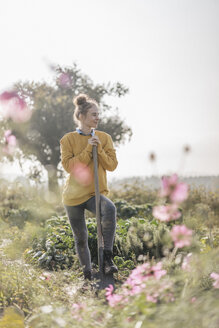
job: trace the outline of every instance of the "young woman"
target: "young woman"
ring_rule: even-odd
[[[82,266],[85,279],[92,280],[90,251],[88,245],[88,234],[84,214],[85,209],[94,213],[96,212],[95,203],[94,166],[92,155],[92,149],[94,145],[97,146],[98,160],[98,169],[100,196],[100,205],[101,223],[104,245],[104,269],[105,273],[110,273],[119,272],[112,259],[112,254],[116,225],[116,208],[112,201],[106,197],[109,192],[107,185],[106,170],[111,171],[115,170],[118,164],[111,136],[104,132],[96,130],[93,135],[93,129],[96,129],[99,121],[99,107],[96,101],[83,94],[79,94],[73,101],[75,108],[73,119],[78,126],[76,131],[65,134],[60,141],[61,151],[61,160],[63,167],[69,174],[63,190],[62,198],[65,209],[68,216],[74,237],[77,252],[81,266]]]

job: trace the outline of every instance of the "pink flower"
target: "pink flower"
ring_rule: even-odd
[[[185,247],[183,246],[188,246],[191,244],[192,240],[192,230],[188,229],[185,225],[175,225],[172,229],[170,233],[175,245],[175,247],[180,248]]]
[[[188,186],[186,183],[178,182],[178,175],[176,174],[171,175],[173,176],[168,177],[164,177],[163,176],[161,184],[162,183],[160,194],[161,197],[169,197],[169,198],[173,203],[177,203],[178,204],[183,202],[188,196]]]
[[[162,277],[166,275],[167,271],[165,270],[158,270],[160,271],[155,271],[154,273],[154,277],[156,280],[160,280],[161,278]]]
[[[145,287],[147,285],[143,284],[139,284],[141,285],[133,285],[133,286],[129,293],[131,295],[136,295],[141,293]]]
[[[196,302],[196,297],[192,297],[190,301],[192,303]]]
[[[18,123],[25,122],[29,120],[32,114],[31,110],[29,108],[24,100],[20,97],[16,91],[4,91],[0,96],[0,103],[2,104],[3,110],[3,117],[7,119],[7,118],[11,118],[14,122]]]
[[[135,286],[137,283],[140,284],[144,281],[145,281],[145,277],[146,279],[149,274],[150,276],[151,268],[149,263],[145,263],[143,264],[138,266],[133,270],[132,271],[129,277],[126,282],[128,284],[132,285],[134,283]]]
[[[163,276],[166,274],[166,270],[162,270],[162,263],[160,262],[155,265],[151,267],[149,263],[145,263],[141,265],[140,265],[135,269],[132,272],[126,281],[123,285],[128,291],[128,293],[132,295],[141,293],[144,288],[147,287],[147,281],[150,279],[154,279],[158,280]]]
[[[51,279],[51,275],[48,273],[42,273],[42,276],[41,274],[40,279],[45,280],[50,280]]]
[[[187,199],[188,195],[188,185],[185,183],[179,183],[176,187],[174,191],[171,193],[170,198],[173,203],[181,203],[185,201]]]
[[[153,216],[163,222],[167,222],[169,221],[178,219],[181,215],[180,210],[179,212],[178,208],[176,204],[173,204],[169,205],[165,205],[155,206],[153,209]]]
[[[79,303],[74,303],[72,306],[73,310],[79,311],[78,310],[84,309],[84,305],[80,303],[78,304]]]
[[[189,272],[190,271],[191,271],[190,263],[192,258],[192,253],[187,254],[185,257],[184,257],[182,265],[182,269]]]
[[[72,306],[72,314],[73,318],[79,321],[83,320],[82,319],[82,316],[81,315],[83,311],[85,308],[85,306],[81,303],[77,304],[79,303],[74,303]]]
[[[157,303],[157,298],[152,295],[147,295],[146,297],[147,301],[154,303]]]
[[[214,288],[217,288],[218,290],[219,286],[219,274],[218,274],[214,272],[212,272],[210,276],[211,278],[215,280],[213,284]]]
[[[106,292],[105,294],[107,297],[111,295],[112,295],[114,288],[112,284],[110,284],[109,287],[105,288]]]
[[[113,293],[113,287],[111,284],[106,290],[106,294],[105,294],[110,306],[114,307],[118,306],[122,307],[129,302],[130,298],[136,295],[143,294],[145,295],[147,300],[150,302],[156,303],[160,299],[165,298],[166,292],[171,288],[171,284],[166,280],[160,280],[162,276],[166,275],[166,270],[162,270],[162,262],[152,265],[147,262],[138,266],[133,270],[128,278],[122,286],[122,289],[120,294]],[[174,297],[171,293],[171,299]]]
[[[167,270],[166,272],[166,270],[162,270],[162,264],[163,263],[159,262],[154,266],[153,265],[151,269],[154,273],[154,275],[155,279],[159,280],[162,276],[166,275]]]
[[[16,144],[17,144],[16,138],[15,136],[11,134],[11,130],[6,130],[4,134],[5,140],[5,146],[3,148],[3,152],[7,154],[12,155],[14,152],[16,148]]]
[[[167,293],[165,296],[166,300],[170,302],[176,301],[175,300],[175,296],[174,298],[173,293]]]
[[[72,80],[71,79],[70,75],[66,73],[61,73],[58,79],[59,84],[63,87],[65,88],[69,88],[71,85]]]
[[[123,296],[118,294],[113,294],[114,287],[112,285],[108,285],[110,286],[106,288],[106,292],[105,294],[110,306],[113,307],[114,307],[120,303],[123,298]]]
[[[89,167],[83,163],[79,162],[75,163],[71,171],[71,173],[76,181],[83,186],[87,186],[91,184],[92,180],[92,175],[91,171]]]
[[[6,91],[1,94],[0,95],[0,102],[6,102],[10,100],[11,98],[16,97],[17,97],[17,93],[14,91]]]
[[[120,303],[121,303],[122,299],[123,301],[123,296],[118,294],[114,294],[112,295],[107,298],[107,299],[109,303],[110,306],[113,307],[114,307]]]

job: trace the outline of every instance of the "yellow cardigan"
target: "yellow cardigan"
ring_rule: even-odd
[[[88,140],[92,136],[84,136],[75,131],[66,134],[60,139],[61,161],[62,165],[65,170],[69,174],[65,183],[62,195],[62,201],[64,205],[73,206],[79,205],[95,195],[94,174],[94,166],[92,156],[92,145],[88,144]],[[116,152],[114,148],[111,136],[105,132],[99,131],[95,131],[95,133],[99,138],[101,144],[98,144],[97,151],[98,149],[98,165],[99,187],[100,193],[107,196],[109,192],[107,184],[106,171],[114,171],[118,164],[116,156]],[[84,164],[90,169],[91,175],[91,182],[85,186],[76,181],[72,172],[72,171],[79,161]]]

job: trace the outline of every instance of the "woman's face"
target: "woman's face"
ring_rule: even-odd
[[[99,119],[99,110],[95,105],[90,108],[89,109],[86,115],[87,116],[83,116],[81,122],[85,125],[90,128],[97,128],[98,123]]]

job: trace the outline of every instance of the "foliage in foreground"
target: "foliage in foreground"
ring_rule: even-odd
[[[116,277],[116,291],[109,290],[106,298],[104,291],[97,293],[91,289],[84,293],[80,288],[83,282],[74,251],[74,240],[66,217],[57,214],[53,217],[47,212],[46,225],[37,225],[35,214],[28,222],[28,215],[22,224],[15,219],[19,224],[12,224],[4,217],[0,217],[0,229],[5,232],[0,239],[8,238],[13,241],[5,247],[0,247],[0,253],[2,260],[0,267],[0,298],[2,314],[0,321],[0,327],[27,327],[32,328],[49,327],[119,327],[130,327],[146,328],[169,327],[176,328],[185,326],[194,328],[205,327],[217,328],[219,324],[218,310],[219,306],[219,241],[217,206],[217,197],[207,196],[200,201],[199,193],[192,198],[195,206],[183,204],[183,223],[193,230],[195,237],[193,244],[189,248],[176,249],[168,236],[172,226],[171,222],[159,223],[151,217],[151,213],[141,215],[118,220],[117,235],[115,245],[116,260],[120,267],[119,273]],[[18,257],[28,246],[39,248],[46,254],[46,242],[51,237],[55,239],[50,244],[50,250],[54,245],[59,252],[63,246],[72,250],[72,266],[68,268],[64,266],[60,271],[58,264],[54,271],[45,271],[48,267],[41,268],[38,264],[39,257],[35,258],[37,265],[26,264]],[[150,267],[154,266],[158,269],[146,273],[145,287],[127,284],[128,277],[132,274],[133,265],[140,267],[145,264]],[[88,218],[90,235],[95,236],[96,230],[94,219]],[[128,211],[139,209],[138,205],[126,203],[124,207],[128,206]],[[11,199],[10,204],[22,204],[22,196],[19,201],[14,195],[14,200]],[[126,291],[128,299],[120,302],[120,298]],[[95,238],[90,237],[93,243],[89,247],[96,249]],[[162,251],[161,256],[156,256],[156,250]],[[161,241],[160,248],[155,246],[157,241]],[[19,251],[15,256],[13,251],[16,247]],[[157,270],[159,279],[153,279]],[[7,206],[4,202],[4,207],[7,212]],[[163,230],[165,238],[161,237]],[[159,234],[154,233],[160,229]]]
[[[78,290],[69,297],[67,290],[68,286],[81,280],[78,276],[73,278],[70,271],[59,271],[53,274],[44,273],[32,268],[24,269],[18,266],[10,265],[0,268],[2,282],[0,292],[1,298],[8,310],[4,312],[4,315],[0,322],[0,327],[10,327],[11,320],[22,323],[27,327],[37,328],[42,327],[78,327],[133,327],[137,326],[145,328],[150,327],[184,327],[218,327],[219,319],[218,311],[219,303],[219,289],[213,287],[213,280],[210,276],[212,271],[219,272],[219,253],[217,248],[205,254],[195,254],[186,263],[186,254],[180,254],[172,260],[165,259],[162,263],[162,270],[166,271],[159,280],[148,280],[147,289],[128,297],[128,302],[116,303],[112,307],[106,304],[104,292],[97,295],[93,290],[89,291],[84,294]],[[164,282],[163,295],[156,304],[153,299],[148,298],[148,291],[158,291],[157,286]],[[125,279],[123,285],[117,285],[116,294],[121,294],[125,283]],[[150,263],[155,266],[155,261]]]

